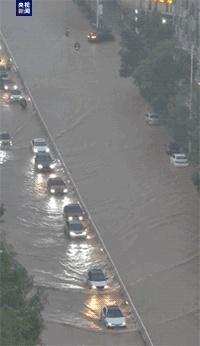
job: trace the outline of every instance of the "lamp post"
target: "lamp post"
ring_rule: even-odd
[[[190,155],[192,150],[191,133],[190,125],[191,125],[192,118],[192,114],[193,96],[193,82],[194,58],[194,46],[192,43],[190,53],[190,92],[189,109],[189,131],[188,136],[189,134],[188,143],[188,154]]]

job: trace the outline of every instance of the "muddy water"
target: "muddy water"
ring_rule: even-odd
[[[28,30],[23,31],[23,22],[12,16],[11,4],[8,0],[3,6],[6,20],[2,22],[3,30],[41,111],[74,177],[111,254],[155,343],[161,345],[198,345],[198,319],[197,315],[198,287],[198,222],[199,202],[190,180],[191,170],[171,167],[164,151],[164,145],[169,141],[169,137],[163,127],[150,128],[145,124],[143,116],[148,107],[140,97],[136,88],[132,85],[132,81],[120,79],[118,75],[119,64],[117,43],[102,45],[88,45],[86,38],[89,26],[77,9],[70,1],[50,2],[48,8],[39,1],[35,3],[35,16],[30,18]],[[23,42],[27,45],[31,42],[30,49],[25,53],[24,47],[17,44],[16,36],[23,35]],[[78,39],[81,43],[80,53],[73,52],[73,42]],[[64,38],[64,26],[69,26],[71,30],[69,39]],[[10,24],[14,30],[10,33]]]

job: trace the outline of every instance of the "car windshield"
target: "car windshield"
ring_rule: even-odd
[[[0,139],[10,139],[10,135],[7,133],[4,133],[0,134]]]
[[[186,156],[184,155],[176,155],[176,159],[181,160],[185,160],[186,158]]]
[[[105,277],[103,273],[101,272],[94,272],[96,273],[91,273],[91,280],[94,281],[105,281]]]
[[[72,223],[69,225],[69,229],[75,231],[82,231],[83,229],[83,225],[80,223]]]
[[[149,117],[151,118],[158,119],[158,115],[156,114],[150,114]]]
[[[82,213],[81,209],[79,205],[71,205],[73,206],[68,206],[68,213],[72,215],[78,215],[82,214]]]
[[[49,184],[54,185],[60,185],[58,186],[63,185],[61,186],[65,185],[64,181],[61,179],[50,179],[49,182]]]
[[[123,317],[123,316],[120,310],[116,308],[110,308],[109,307],[107,316],[109,317],[116,318]]]
[[[21,92],[18,90],[12,90],[11,93],[13,95],[21,95]]]
[[[36,157],[36,161],[41,162],[51,162],[52,160],[51,156],[49,155],[37,155]]]
[[[46,142],[44,141],[38,142],[40,141],[34,143],[35,146],[46,146]]]

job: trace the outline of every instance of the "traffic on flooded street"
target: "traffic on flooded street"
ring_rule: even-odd
[[[42,315],[44,326],[41,335],[41,345],[51,346],[137,346],[144,345],[197,346],[199,337],[198,304],[198,288],[199,257],[198,253],[199,223],[199,197],[191,181],[193,170],[187,151],[172,138],[164,125],[163,117],[159,112],[153,111],[140,94],[138,87],[129,79],[121,78],[119,74],[120,63],[119,58],[120,40],[114,24],[98,30],[87,18],[83,8],[76,0],[43,2],[35,0],[33,4],[33,15],[28,18],[14,16],[12,0],[3,0],[1,6],[2,13],[0,43],[0,149],[1,203],[5,204],[6,212],[0,225],[1,233],[16,255],[16,258],[33,278],[35,287],[42,287],[47,296]]]

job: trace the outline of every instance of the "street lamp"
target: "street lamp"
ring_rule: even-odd
[[[190,125],[192,120],[192,113],[193,95],[193,81],[194,57],[194,46],[192,43],[190,53],[190,91],[189,108],[189,133],[188,146],[188,154],[190,155],[192,150],[191,135]]]

